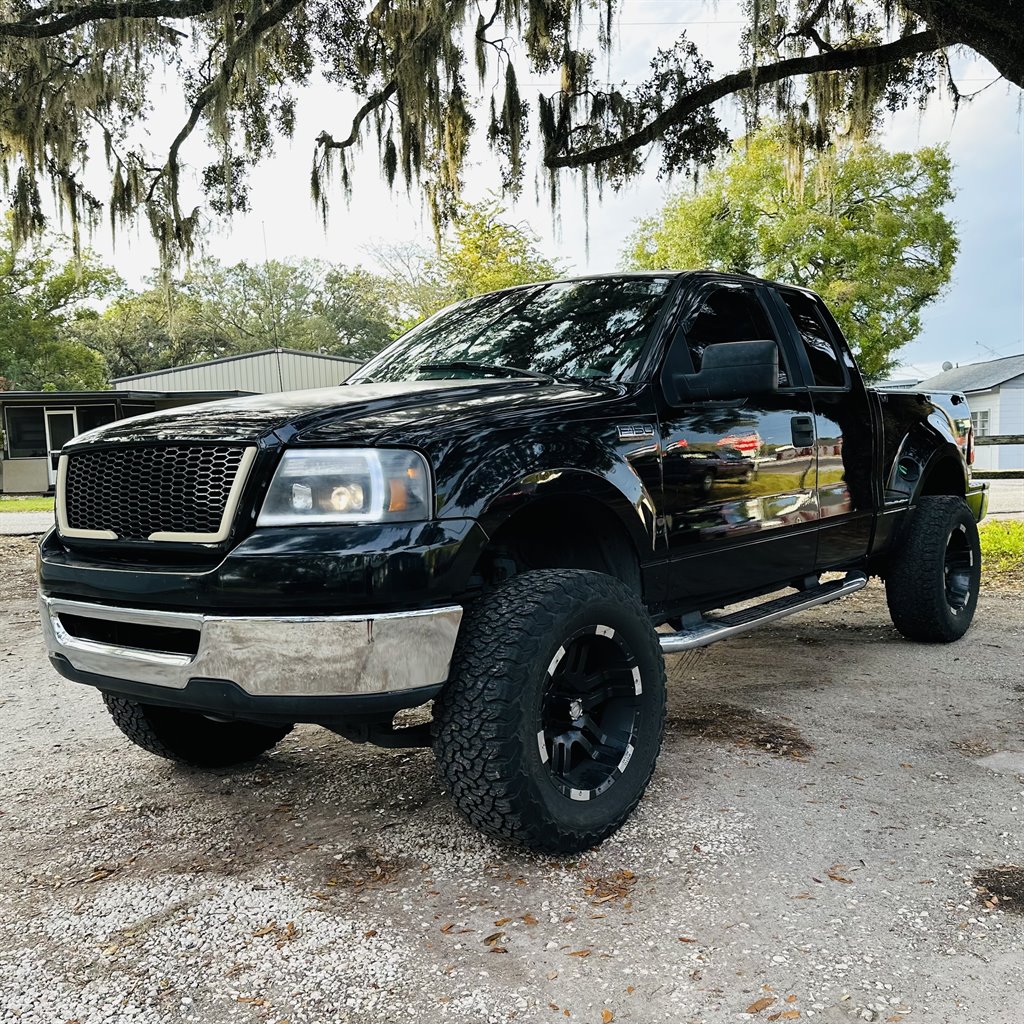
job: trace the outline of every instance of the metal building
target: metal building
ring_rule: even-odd
[[[112,380],[112,390],[72,392],[0,392],[0,426],[3,432],[3,449],[0,455],[0,493],[41,493],[53,489],[60,450],[74,435],[115,420],[167,408],[244,395],[337,386],[362,364],[342,357],[290,349],[270,349]]]
[[[113,379],[111,383],[116,390],[149,390],[169,392],[211,390],[216,391],[232,390],[253,393],[266,393],[335,386],[343,381],[360,366],[360,362],[336,356],[285,348],[277,348],[221,358],[199,363]]]

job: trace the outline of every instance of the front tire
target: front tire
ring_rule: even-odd
[[[266,726],[249,722],[212,720],[198,713],[140,703],[113,694],[103,693],[103,699],[114,722],[125,736],[142,749],[174,762],[200,768],[224,768],[254,760],[281,741],[291,731],[292,726]]]
[[[947,643],[960,639],[971,625],[975,612],[980,588],[981,556],[977,525],[964,499],[954,496],[924,496],[913,512],[900,548],[896,551],[886,574],[886,596],[893,624],[908,639],[924,642]]]
[[[434,748],[442,780],[460,811],[478,829],[546,853],[569,854],[591,848],[624,824],[646,789],[660,749],[665,715],[665,668],[656,632],[635,593],[617,579],[601,573],[576,570],[542,570],[522,574],[498,586],[466,610],[455,651],[449,681],[434,707]]]

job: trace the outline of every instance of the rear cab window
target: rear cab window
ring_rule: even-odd
[[[817,388],[846,388],[849,382],[841,354],[817,304],[811,297],[803,293],[786,289],[778,289],[778,294],[788,310],[797,329],[811,372],[811,386]]]

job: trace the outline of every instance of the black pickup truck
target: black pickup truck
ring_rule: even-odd
[[[555,853],[585,850],[621,826],[646,789],[661,745],[666,695],[663,654],[697,648],[858,591],[872,574],[884,578],[893,623],[911,641],[954,642],[969,628],[978,598],[984,486],[971,484],[972,434],[964,396],[866,388],[839,328],[821,299],[807,291],[744,276],[668,271],[556,281],[479,296],[440,312],[399,339],[338,388],[230,400],[119,421],[73,439],[59,458],[56,528],[39,545],[40,609],[51,662],[62,676],[98,688],[114,720],[131,740],[153,753],[194,766],[218,768],[253,759],[282,739],[295,723],[318,723],[351,739],[389,746],[433,745],[443,782],[468,820],[487,832]],[[432,702],[432,724],[395,727],[396,712]]]

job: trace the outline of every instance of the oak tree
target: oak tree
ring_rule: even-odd
[[[684,30],[674,42],[653,41],[647,78],[617,85],[614,66],[604,76],[623,3],[612,0],[379,0],[369,7],[356,0],[4,0],[0,12],[0,165],[20,240],[42,227],[45,191],[52,189],[77,241],[80,225],[108,216],[115,228],[139,216],[147,219],[166,256],[191,249],[203,209],[225,213],[248,205],[246,171],[294,132],[297,95],[315,78],[360,101],[350,124],[325,123],[313,149],[309,188],[324,214],[337,186],[351,188],[354,152],[366,143],[388,182],[420,190],[439,224],[455,212],[475,127],[496,153],[501,186],[515,192],[527,177],[529,140],[534,139],[540,183],[556,201],[561,174],[576,173],[589,185],[614,187],[640,172],[652,147],[665,175],[680,173],[711,162],[728,137],[713,105],[736,96],[753,128],[764,110],[784,115],[797,145],[822,141],[835,129],[863,131],[879,110],[927,100],[950,77],[948,54],[960,46],[987,57],[1010,83],[1024,85],[1024,17],[1021,0],[744,0],[745,30],[734,68],[716,70]],[[204,197],[191,209],[182,188],[186,159],[203,153],[192,136],[204,131],[215,157],[200,173]],[[184,100],[181,121],[166,131],[152,119],[152,96],[176,85]],[[559,83],[528,104],[518,86],[526,74],[556,78]]]
[[[955,227],[942,208],[953,199],[950,162],[943,148],[925,148],[913,153],[891,153],[867,142],[807,150],[802,159],[794,157],[780,127],[764,129],[705,176],[698,190],[676,194],[658,215],[640,223],[629,243],[624,259],[632,268],[701,267],[763,276],[811,288],[825,298],[855,350],[862,372],[878,377],[893,368],[898,351],[921,332],[921,311],[939,296],[950,279],[958,248]]]

